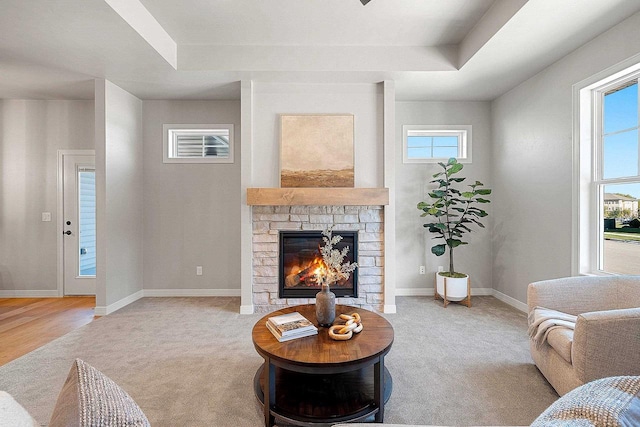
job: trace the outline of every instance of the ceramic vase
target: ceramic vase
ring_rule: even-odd
[[[321,291],[316,294],[316,317],[319,325],[323,327],[328,327],[332,325],[335,318],[335,294],[330,291],[329,285],[325,284],[322,284]]]

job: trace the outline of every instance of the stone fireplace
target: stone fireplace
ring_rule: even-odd
[[[255,312],[268,312],[292,305],[313,303],[316,298],[309,296],[279,296],[280,231],[321,231],[333,226],[333,232],[348,231],[357,233],[357,247],[353,249],[357,254],[358,270],[355,296],[338,296],[337,303],[357,306],[376,311],[383,311],[384,231],[383,205],[364,205],[360,206],[346,205],[279,205],[275,206],[253,205],[252,210],[253,303]]]

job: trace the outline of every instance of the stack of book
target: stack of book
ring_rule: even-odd
[[[266,325],[269,330],[276,338],[280,342],[286,341],[313,335],[317,335],[318,329],[307,319],[298,312],[294,312],[268,318]]]

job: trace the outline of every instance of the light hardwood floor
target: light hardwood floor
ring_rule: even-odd
[[[62,298],[0,298],[0,366],[5,364],[46,344],[92,321],[94,317],[95,297],[66,297]]]

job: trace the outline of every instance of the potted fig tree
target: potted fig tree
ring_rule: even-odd
[[[467,178],[456,176],[463,168],[463,164],[457,162],[456,158],[450,158],[447,163],[437,163],[443,170],[433,175],[432,184],[437,184],[436,188],[428,193],[431,200],[418,203],[417,208],[423,211],[421,217],[431,217],[432,221],[422,225],[435,235],[434,239],[443,241],[433,246],[430,251],[437,256],[443,256],[448,250],[449,256],[449,270],[437,273],[436,292],[445,300],[445,307],[449,301],[461,301],[468,297],[468,275],[454,270],[454,250],[459,246],[468,244],[463,238],[464,234],[472,231],[472,226],[485,227],[480,220],[488,215],[486,211],[477,206],[491,202],[482,196],[491,195],[491,190],[487,188],[480,181],[467,185],[467,189],[460,188],[460,184]],[[445,292],[445,279],[446,281],[446,295]]]

